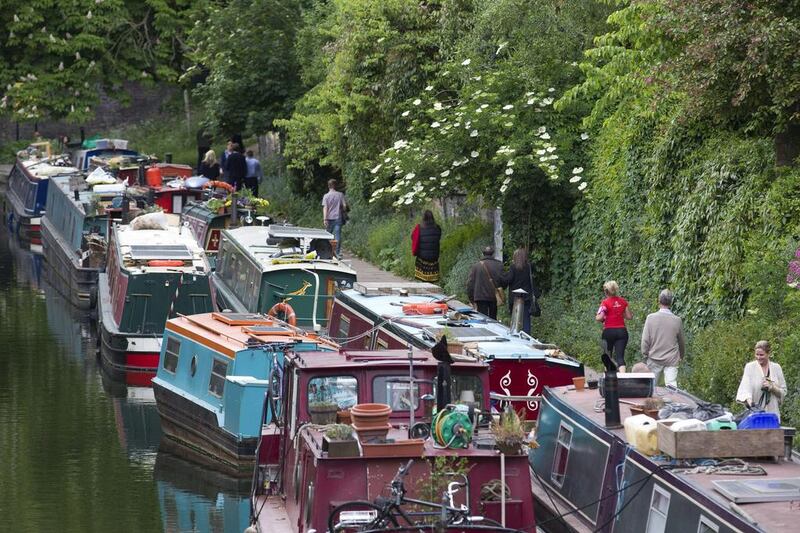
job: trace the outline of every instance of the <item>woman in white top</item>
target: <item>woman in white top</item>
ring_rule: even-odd
[[[762,340],[755,344],[755,360],[746,364],[740,385],[737,392],[737,401],[743,402],[749,407],[775,413],[780,420],[779,408],[787,391],[786,383],[780,364],[770,361],[771,348],[768,341]]]

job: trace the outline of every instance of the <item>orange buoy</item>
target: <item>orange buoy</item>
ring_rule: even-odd
[[[163,184],[163,178],[162,173],[160,168],[156,166],[151,166],[146,169],[145,174],[145,179],[148,186],[153,187],[161,187]]]
[[[283,312],[285,316],[284,321],[292,326],[296,326],[297,321],[295,313],[293,309],[288,303],[284,302],[279,302],[270,308],[267,314],[273,317],[277,317],[279,312]]]
[[[429,302],[427,303],[417,303],[403,304],[402,309],[403,313],[409,315],[426,315],[444,313],[449,309],[446,303],[436,302]]]
[[[149,260],[147,264],[153,267],[176,267],[183,266],[184,262],[181,260]]]
[[[234,192],[234,187],[231,185],[223,181],[214,180],[207,182],[203,185],[203,188],[218,188],[226,190],[231,193]]]

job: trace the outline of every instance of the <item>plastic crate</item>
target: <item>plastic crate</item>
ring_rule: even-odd
[[[780,423],[778,417],[775,413],[763,412],[759,412],[757,413],[752,413],[746,416],[738,425],[738,429],[742,430],[747,429],[780,429]]]

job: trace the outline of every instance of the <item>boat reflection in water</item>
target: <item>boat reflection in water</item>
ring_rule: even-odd
[[[175,445],[168,439],[163,439],[155,463],[154,478],[156,482],[164,531],[175,532],[212,533],[242,533],[249,524],[249,479],[238,479],[213,470],[200,468],[194,463],[184,460],[170,451],[170,447]]]
[[[21,242],[18,237],[10,234],[4,230],[0,235],[1,238],[7,241],[9,255],[14,259],[14,271],[16,278],[17,286],[29,286],[35,290],[41,290],[42,268],[44,263],[43,256],[41,252],[41,246],[36,245],[30,246]]]

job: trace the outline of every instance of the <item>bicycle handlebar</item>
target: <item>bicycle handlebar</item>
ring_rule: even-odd
[[[409,459],[409,460],[405,465],[401,466],[395,478],[397,480],[402,480],[408,473],[410,469],[414,462],[414,459]]]

